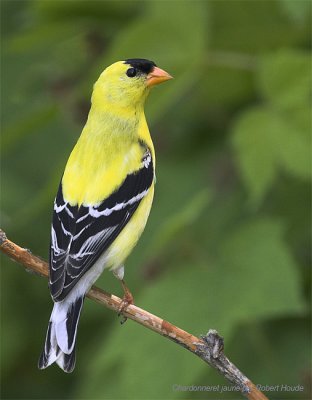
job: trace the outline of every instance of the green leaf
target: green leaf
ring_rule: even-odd
[[[258,108],[245,113],[237,122],[234,127],[233,134],[233,142],[236,152],[237,160],[241,173],[242,178],[249,192],[251,203],[255,205],[259,204],[262,199],[272,184],[277,174],[275,156],[276,152],[274,147],[275,121],[264,109]]]
[[[226,281],[229,285],[228,289],[236,293],[234,304],[224,305],[229,312],[233,307],[232,311],[243,318],[252,311],[248,318],[256,317],[300,312],[304,309],[299,288],[299,279],[295,263],[283,239],[285,228],[281,222],[265,218],[257,218],[242,225],[226,238],[220,248],[220,263],[227,271],[227,277]],[[250,297],[247,302],[245,291],[249,292]],[[240,310],[235,307],[239,302]]]
[[[279,0],[280,6],[289,17],[289,18],[298,23],[301,23],[306,20],[310,18],[307,17],[311,16],[311,2],[307,0]]]
[[[280,128],[276,132],[279,147],[277,143],[277,157],[281,166],[288,172],[296,177],[308,180],[312,173],[311,166],[311,154],[310,150],[311,146],[311,123],[308,122],[311,115],[311,110],[306,106],[284,114],[276,115]]]
[[[283,225],[277,221],[264,220],[250,221],[228,235],[218,249],[219,256],[205,263],[194,260],[178,266],[167,266],[168,272],[162,279],[146,288],[136,300],[137,304],[196,335],[204,333],[210,328],[216,328],[228,340],[239,322],[303,312],[303,304],[300,297],[299,282],[294,262],[283,240]],[[101,398],[105,395],[109,398],[145,399],[150,398],[181,398],[181,393],[171,391],[174,383],[193,384],[202,373],[209,375],[209,368],[188,352],[157,335],[129,321],[122,329],[116,322],[110,336],[106,341],[99,342],[90,350],[95,356],[88,366],[88,370],[77,391],[82,397]],[[101,385],[104,375],[110,384],[105,386]],[[166,365],[164,370],[164,358]]]
[[[311,56],[309,53],[297,50],[280,50],[278,52],[265,56],[260,59],[257,79],[259,87],[265,98],[269,100],[273,104],[281,108],[289,108],[302,106],[308,103],[311,90]]]
[[[148,249],[149,257],[155,256],[159,256],[170,243],[174,241],[178,234],[179,234],[193,224],[200,216],[211,200],[211,195],[207,189],[203,189],[190,198],[185,205],[174,214],[166,218],[162,224],[160,224],[159,228],[149,244]]]
[[[278,112],[268,108],[263,107],[259,107],[251,110],[244,114],[237,122],[234,127],[233,134],[233,144],[236,151],[237,161],[241,172],[242,178],[249,192],[250,200],[253,205],[258,205],[271,187],[281,168],[292,174],[300,178],[307,179],[311,175],[310,160],[310,148],[309,125],[307,121],[309,110],[303,109],[286,114]]]

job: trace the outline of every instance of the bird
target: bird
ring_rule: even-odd
[[[109,269],[122,283],[124,294],[121,312],[133,301],[133,297],[124,280],[124,262],[136,244],[144,229],[149,215],[154,195],[155,173],[155,152],[144,112],[144,105],[151,88],[172,78],[170,74],[160,68],[152,61],[146,59],[134,58],[116,62],[105,69],[94,84],[88,118],[80,136],[69,157],[54,201],[49,258],[49,289],[54,304],[47,330],[44,347],[38,362],[39,369],[44,369],[54,363],[67,373],[74,371],[76,360],[76,340],[78,323],[86,294],[91,287],[105,269]]]

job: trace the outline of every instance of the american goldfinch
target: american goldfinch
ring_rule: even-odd
[[[144,113],[144,104],[151,87],[172,78],[168,73],[157,67],[154,62],[143,59],[130,59],[114,63],[103,71],[93,88],[91,107],[85,127],[69,158],[55,199],[51,231],[49,286],[54,305],[48,326],[45,345],[38,364],[39,368],[43,369],[55,362],[66,372],[71,372],[75,365],[75,344],[79,319],[85,296],[92,285],[106,268],[112,270],[116,277],[122,281],[124,287],[126,304],[131,302],[131,295],[123,281],[125,260],[137,242],[146,224],[153,200],[155,176],[155,152]]]

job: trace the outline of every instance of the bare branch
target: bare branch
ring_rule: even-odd
[[[196,355],[215,369],[234,385],[238,387],[241,393],[250,400],[267,400],[267,397],[261,392],[257,388],[245,375],[241,373],[235,365],[230,362],[223,352],[224,346],[223,338],[219,336],[218,332],[214,330],[210,330],[207,334],[199,338],[148,312],[134,305],[129,305],[124,312],[124,316],[167,338],[182,346]],[[36,273],[44,277],[48,277],[48,264],[40,258],[32,254],[29,250],[22,248],[8,239],[3,231],[0,228],[0,247],[1,251],[15,261],[21,264],[27,271]],[[93,286],[86,296],[104,306],[116,312],[119,310],[122,300],[118,297]]]

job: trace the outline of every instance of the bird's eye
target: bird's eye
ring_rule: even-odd
[[[134,68],[129,68],[126,73],[128,77],[135,77],[137,73],[137,70]]]

